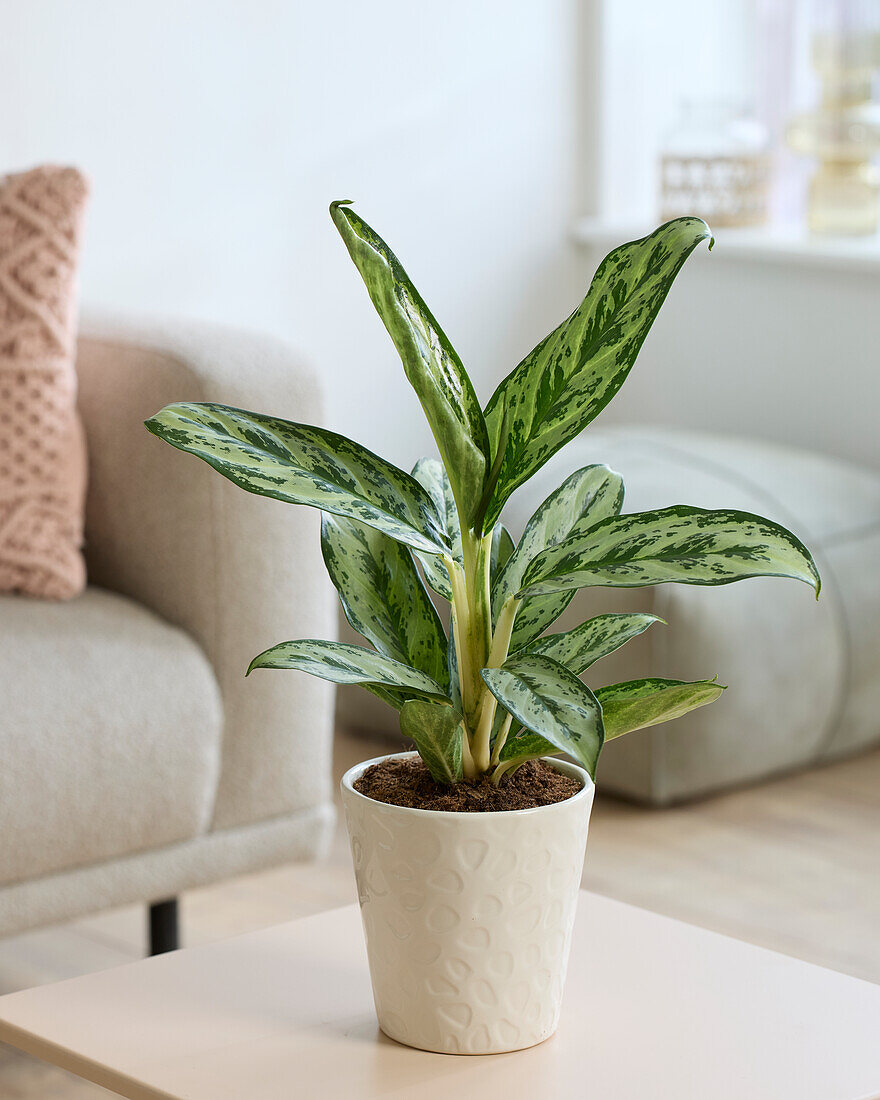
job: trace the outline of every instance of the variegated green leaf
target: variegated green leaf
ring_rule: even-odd
[[[399,712],[404,704],[412,697],[412,693],[393,689],[369,683],[362,683],[356,686],[362,687],[369,692],[394,709]]]
[[[561,751],[569,754],[594,777],[596,764],[604,739],[601,709],[594,694],[575,676],[561,665],[547,657],[536,655],[521,655],[508,659],[501,668],[486,668],[481,671],[483,679],[498,701],[528,730],[540,735]]]
[[[500,763],[514,763],[518,765],[532,759],[537,759],[549,756],[561,755],[562,750],[539,735],[524,729],[519,735],[511,738],[506,742],[500,754]]]
[[[405,373],[421,402],[445,466],[452,479],[456,498],[469,522],[483,494],[488,466],[489,443],[482,411],[471,382],[457,354],[395,255],[384,241],[346,202],[334,202],[330,208],[331,216],[365,284],[371,299],[401,357]]]
[[[632,731],[669,721],[716,700],[726,688],[713,680],[689,682],[655,678],[649,678],[620,683],[597,689],[596,695],[602,707],[606,741]]]
[[[514,653],[528,648],[529,644],[534,640],[564,612],[573,598],[574,591],[564,591],[545,595],[531,596],[520,604],[515,621],[509,650]]]
[[[435,459],[423,458],[418,461],[413,469],[413,476],[430,494],[444,522],[444,532],[452,550],[451,556],[458,564],[462,565],[462,540],[459,519],[450,483],[442,464]],[[448,572],[438,556],[417,553],[430,588],[451,602],[452,595]],[[498,522],[494,527],[490,555],[490,586],[499,571],[506,563],[514,549],[512,538],[504,525]]]
[[[493,524],[507,498],[558,450],[595,419],[620,389],[681,266],[699,243],[710,238],[709,228],[700,219],[689,217],[672,220],[648,236],[614,249],[599,266],[584,301],[558,328],[545,337],[501,383],[486,406],[486,417],[494,468],[498,471],[483,529]]]
[[[453,706],[460,711],[462,707],[460,678],[458,664],[458,656],[454,642],[455,634],[455,609],[451,606],[447,649],[448,693]]]
[[[505,601],[522,587],[522,581],[529,564],[539,553],[573,535],[583,533],[610,516],[618,515],[623,502],[624,488],[621,476],[603,465],[591,465],[575,471],[543,501],[528,522],[517,546],[492,588],[493,614],[496,619]],[[544,631],[564,611],[572,596],[555,594],[549,597],[537,596],[528,600],[518,609],[511,645],[512,650],[521,649]]]
[[[665,621],[657,616],[645,613],[608,613],[591,618],[572,630],[539,638],[528,647],[527,652],[547,656],[568,668],[574,674],[579,676],[598,660],[607,656],[646,630],[655,623]]]
[[[413,740],[421,758],[436,781],[448,785],[453,784],[462,777],[462,715],[450,706],[423,700],[413,700],[404,704],[400,712],[400,724],[403,735]]]
[[[340,684],[356,684],[387,689],[391,697],[426,698],[449,702],[440,684],[423,672],[360,646],[332,641],[306,639],[284,642],[272,647],[254,658],[247,671],[248,676],[254,669],[264,668],[297,670]],[[386,693],[376,693],[387,699]]]
[[[432,499],[415,479],[351,440],[328,430],[217,404],[180,403],[167,406],[145,423],[151,432],[177,448],[201,458],[228,479],[249,492],[291,503],[313,506],[324,511],[358,520],[418,550],[433,554],[448,551],[440,518]]]
[[[370,641],[380,653],[425,672],[445,687],[448,681],[445,633],[436,610],[423,584],[410,554],[406,548],[378,530],[348,519],[323,513],[321,539],[323,556],[330,577],[338,591],[345,614],[352,627]]]
[[[461,559],[461,547],[462,543],[459,519],[449,478],[441,462],[434,458],[424,457],[417,461],[412,471],[412,475],[430,495],[442,522],[443,531],[457,561]]]
[[[744,512],[725,510],[711,511],[680,505],[669,508],[614,517],[543,552],[532,561],[523,579],[522,594],[545,594],[592,586],[635,587],[670,582],[704,585],[722,585],[750,577],[777,576],[803,580],[819,592],[820,578],[808,550],[793,534],[775,522]]]
[[[655,622],[665,622],[655,615],[638,613],[609,613],[594,617],[570,631],[538,638],[516,655],[530,653],[549,657],[579,677],[597,661],[613,652],[646,630]],[[501,722],[496,721],[493,731],[493,743]],[[536,599],[546,601],[554,599],[552,595]],[[513,730],[514,735],[519,727],[515,724]],[[543,749],[538,755],[547,755]]]
[[[506,565],[514,551],[515,547],[512,537],[506,527],[500,522],[493,527],[490,555],[490,590],[494,587],[497,578]]]
[[[425,579],[429,587],[444,599],[451,602],[452,594],[449,576],[440,556],[436,556],[414,551],[422,567]]]
[[[511,717],[511,722],[507,730],[506,737],[511,738],[517,734],[521,729],[520,724],[512,716],[508,716],[508,713],[502,705],[497,706],[490,735],[490,745],[493,750],[495,749],[497,738],[505,724],[508,717]]]
[[[449,479],[441,463],[437,459],[421,458],[412,470],[413,476],[430,495],[441,518],[444,533],[451,550],[451,557],[460,564],[462,560],[462,540],[459,519]],[[451,601],[452,595],[449,577],[446,568],[440,558],[434,555],[416,552],[428,583],[433,590],[446,599]]]
[[[493,587],[493,612],[497,615],[505,601],[521,589],[523,577],[530,563],[538,554],[572,536],[584,533],[602,521],[619,513],[623,502],[624,490],[622,477],[603,465],[591,465],[575,471],[543,501],[529,520],[519,542]]]

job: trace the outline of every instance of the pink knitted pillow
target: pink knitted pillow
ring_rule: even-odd
[[[0,179],[0,590],[58,599],[77,595],[85,585],[85,568],[81,552],[87,463],[83,432],[76,410],[75,339],[76,331],[76,273],[87,185],[83,176],[73,168],[46,166]]]

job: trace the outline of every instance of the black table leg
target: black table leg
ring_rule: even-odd
[[[175,950],[179,947],[179,926],[178,899],[175,897],[151,904],[149,908],[149,952],[151,956]]]

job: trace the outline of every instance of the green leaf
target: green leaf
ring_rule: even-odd
[[[536,655],[520,655],[509,659],[501,668],[486,668],[481,671],[483,679],[498,701],[528,730],[540,735],[561,751],[569,754],[594,777],[596,764],[604,739],[601,707],[592,692],[566,668],[547,657]]]
[[[377,233],[344,202],[333,202],[330,208],[331,216],[365,284],[371,299],[401,358],[405,372],[421,403],[447,470],[452,478],[455,496],[468,522],[483,494],[488,466],[489,447],[487,431],[480,405],[471,382],[457,354],[393,252]]]
[[[422,458],[416,464],[412,472],[414,477],[430,494],[444,523],[444,533],[452,549],[451,556],[460,566],[463,562],[462,541],[459,519],[449,480],[441,463],[435,459]],[[428,583],[433,590],[448,600],[452,599],[451,587],[447,570],[438,556],[416,553]],[[498,523],[494,527],[490,553],[490,585],[509,558],[514,548],[513,540],[504,524]]]
[[[412,697],[412,693],[380,686],[375,684],[363,683],[358,685],[366,690],[394,709],[399,712],[404,704]]]
[[[340,684],[358,684],[363,686],[390,690],[375,693],[389,701],[402,696],[448,701],[442,686],[425,673],[360,646],[332,641],[306,639],[280,643],[255,657],[248,668],[248,675],[255,669],[262,668],[298,670]]]
[[[444,536],[451,549],[451,557],[461,565],[462,559],[462,540],[459,519],[449,479],[441,463],[437,459],[421,458],[412,470],[413,476],[431,496],[441,520]],[[452,596],[449,576],[443,562],[435,555],[416,552],[428,583],[433,590],[451,602]]]
[[[450,706],[421,700],[413,700],[404,704],[400,713],[401,733],[413,740],[421,758],[436,781],[448,785],[453,784],[462,777],[462,715]]]
[[[591,618],[570,631],[542,637],[531,643],[527,652],[546,656],[563,665],[576,675],[580,675],[598,660],[610,654],[646,630],[655,623],[665,621],[657,616],[645,613],[608,613]]]
[[[614,684],[597,690],[596,695],[602,707],[606,741],[632,731],[675,719],[695,709],[715,701],[726,688],[712,680],[689,682],[655,678],[649,678]]]
[[[490,589],[494,586],[500,571],[504,569],[515,549],[515,545],[509,532],[505,526],[499,522],[493,528],[490,552]]]
[[[521,652],[532,642],[566,610],[574,595],[573,590],[537,596],[531,596],[522,602],[517,613],[509,648],[510,652]]]
[[[448,672],[449,698],[455,708],[461,710],[462,706],[460,679],[456,647],[454,643],[455,631],[455,610],[453,605],[450,609],[450,619],[447,649],[447,666]]]
[[[517,766],[529,760],[558,755],[563,751],[539,735],[526,730],[506,742],[500,754],[500,763],[516,762]]]
[[[383,533],[352,520],[323,513],[321,535],[322,552],[329,575],[338,592],[347,618],[352,627],[370,641],[380,653],[425,672],[444,687],[448,681],[446,637],[438,615],[407,549]]]
[[[462,542],[459,518],[449,477],[441,462],[433,458],[424,457],[418,460],[413,468],[412,475],[430,495],[441,520],[444,534],[456,560],[461,560],[461,553]]]
[[[493,618],[497,618],[505,601],[522,587],[523,577],[530,563],[539,553],[573,535],[585,532],[606,518],[618,514],[623,502],[624,488],[621,476],[603,465],[590,465],[574,472],[544,500],[527,523],[522,538],[492,588]],[[553,595],[549,597],[536,597],[527,601],[519,608],[511,642],[511,649],[521,649],[534,639],[562,613],[573,595]]]
[[[167,406],[145,423],[151,432],[177,448],[201,458],[229,480],[249,492],[296,504],[303,504],[360,521],[415,549],[434,554],[448,551],[440,517],[430,496],[412,477],[355,442],[328,430],[217,404],[180,403]]]
[[[493,468],[498,470],[483,529],[494,523],[509,495],[599,414],[620,389],[679,270],[696,245],[710,237],[709,227],[696,217],[674,219],[646,237],[615,248],[599,266],[584,301],[560,326],[543,339],[498,387],[487,405],[485,416],[490,438]]]
[[[543,552],[532,561],[523,579],[522,594],[545,594],[592,586],[635,587],[670,582],[704,585],[722,585],[750,577],[777,576],[802,580],[820,591],[820,578],[808,550],[793,534],[775,522],[744,512],[725,510],[711,511],[680,505],[669,508],[614,517]]]

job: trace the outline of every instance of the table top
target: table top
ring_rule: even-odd
[[[298,1096],[436,1098],[487,1096],[577,1098],[593,1100],[873,1100],[880,1095],[880,987],[586,892],[580,898],[562,1020],[558,1033],[540,1046],[517,1053],[479,1057],[432,1054],[403,1047],[383,1036],[376,1026],[358,910],[352,906],[198,948],[181,951],[0,998],[0,1039],[133,1100],[283,1100]]]

